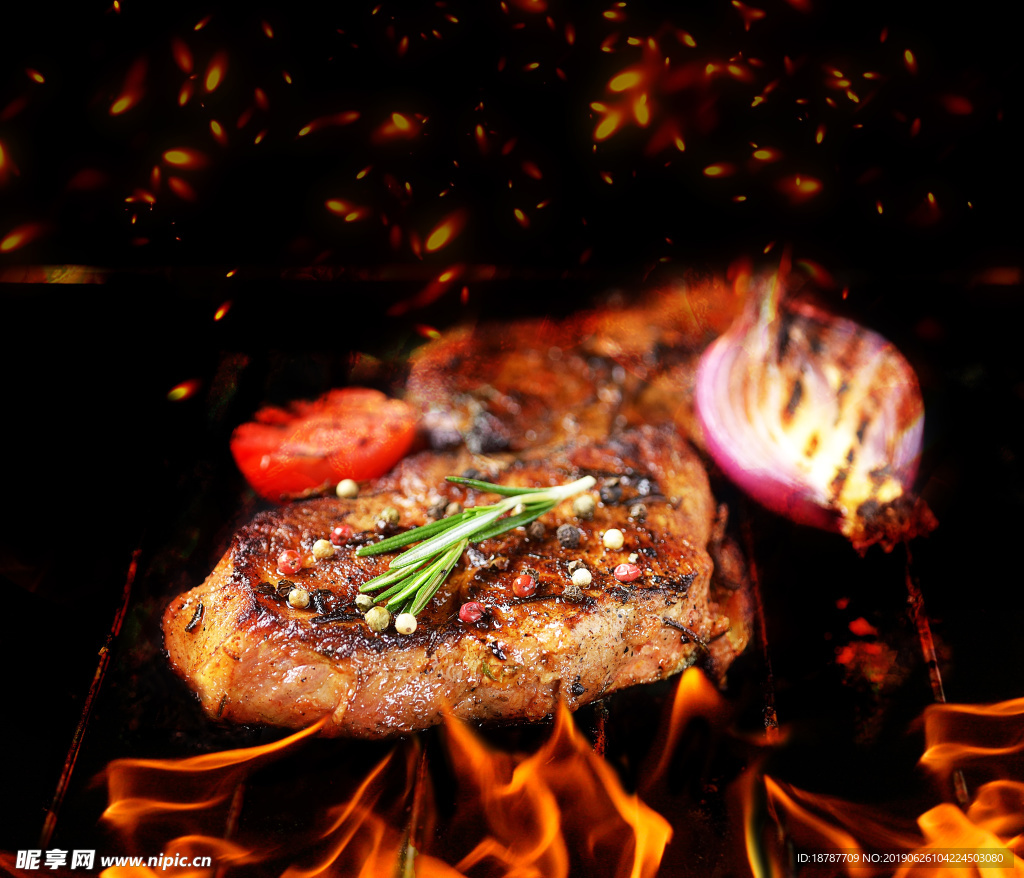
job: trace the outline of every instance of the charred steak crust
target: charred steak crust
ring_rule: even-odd
[[[747,642],[745,592],[733,585],[721,590],[725,613],[710,594],[712,563],[706,551],[716,511],[702,464],[674,429],[643,426],[602,442],[583,442],[485,459],[467,451],[422,453],[404,461],[355,500],[319,499],[259,514],[235,535],[231,548],[203,584],[171,602],[162,621],[171,666],[192,686],[210,717],[299,727],[329,716],[321,734],[386,738],[439,723],[447,711],[465,720],[535,720],[550,714],[561,697],[573,709],[626,686],[659,680],[709,656],[722,669]],[[587,474],[620,481],[588,520],[576,520],[569,500],[544,517],[544,532],[516,530],[471,547],[420,620],[414,635],[371,631],[353,606],[359,585],[385,569],[390,557],[356,558],[357,546],[382,536],[376,522],[384,506],[399,509],[402,528],[422,524],[438,502],[489,503],[485,496],[443,480],[472,467],[491,481],[530,486],[556,485]],[[355,535],[328,560],[313,560],[311,546],[344,521]],[[275,561],[283,549],[296,549],[309,559],[301,573],[282,578]],[[282,598],[284,578],[308,590],[313,597],[308,609],[294,609]],[[644,574],[633,583],[618,582],[611,571],[634,553]],[[530,598],[513,595],[513,578],[528,569],[535,570],[539,588]],[[570,588],[572,563],[582,561],[594,577],[581,594]],[[479,601],[487,611],[477,623],[461,623],[457,611],[465,600]],[[555,529],[565,522],[583,533],[578,549],[562,548]],[[601,534],[615,526],[626,535],[622,550],[604,549]]]

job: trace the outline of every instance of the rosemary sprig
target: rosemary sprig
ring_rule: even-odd
[[[415,616],[431,601],[456,564],[469,543],[482,541],[529,523],[553,509],[563,500],[590,488],[596,483],[591,475],[571,483],[551,488],[521,488],[450,476],[448,481],[499,495],[505,498],[494,504],[478,506],[358,549],[357,556],[366,557],[385,553],[418,543],[391,560],[389,570],[359,586],[362,594],[384,590],[375,600],[392,612],[400,609]]]

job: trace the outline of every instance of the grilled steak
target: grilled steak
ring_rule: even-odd
[[[701,462],[674,429],[642,426],[603,440],[593,438],[511,455],[481,457],[464,448],[450,452],[427,451],[403,461],[391,474],[365,487],[358,500],[319,499],[263,513],[237,533],[228,552],[203,584],[171,602],[162,622],[172,665],[196,692],[212,718],[299,727],[328,716],[322,734],[383,738],[439,723],[446,710],[467,720],[531,720],[547,716],[562,697],[573,709],[623,687],[663,679],[704,658],[722,670],[746,644],[748,610],[743,589],[712,591],[712,563],[706,551],[716,511]],[[357,558],[356,548],[381,536],[380,511],[389,506],[400,510],[400,528],[426,523],[428,509],[454,500],[469,506],[493,499],[443,480],[471,468],[490,481],[525,486],[551,486],[592,474],[607,488],[590,521],[574,519],[570,500],[543,517],[544,529],[515,530],[471,546],[410,635],[371,631],[353,605],[359,585],[385,569],[390,556]],[[308,609],[293,609],[285,600],[275,559],[287,548],[307,556],[304,570],[287,578],[312,593]],[[326,561],[313,559],[311,546],[342,522],[354,528],[351,540]],[[539,585],[531,597],[515,597],[512,581],[526,570],[534,570]],[[633,582],[618,582],[611,571],[634,554],[643,574]],[[475,623],[460,622],[457,610],[467,599],[481,603],[487,612]],[[580,561],[593,573],[590,586],[570,589],[572,566]],[[615,526],[626,536],[620,551],[603,548],[602,533]],[[578,547],[556,533],[563,523],[578,528]]]

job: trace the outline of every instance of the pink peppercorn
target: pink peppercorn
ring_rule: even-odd
[[[484,610],[483,606],[478,602],[474,601],[470,601],[465,603],[460,607],[459,614],[460,621],[468,623],[472,623],[477,621],[482,617]]]
[[[348,524],[343,524],[333,528],[329,537],[332,544],[338,546],[348,541],[354,530]]]
[[[302,570],[303,565],[301,556],[296,550],[284,550],[279,556],[277,560],[277,568],[280,573],[287,575],[297,573]]]
[[[537,585],[537,580],[532,576],[528,574],[523,574],[515,578],[513,585],[513,592],[518,597],[527,597],[531,595],[536,591]]]
[[[622,563],[615,567],[613,574],[616,580],[623,582],[632,582],[641,576],[641,570],[636,564],[630,563]]]

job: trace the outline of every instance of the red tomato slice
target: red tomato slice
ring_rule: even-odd
[[[256,412],[255,421],[240,425],[232,434],[231,447],[236,463],[251,486],[264,498],[278,503],[304,491],[348,478],[360,481],[384,474],[407,453],[415,436],[416,418],[411,406],[374,390],[361,388],[334,389],[313,402],[297,400],[287,409],[268,407]]]

